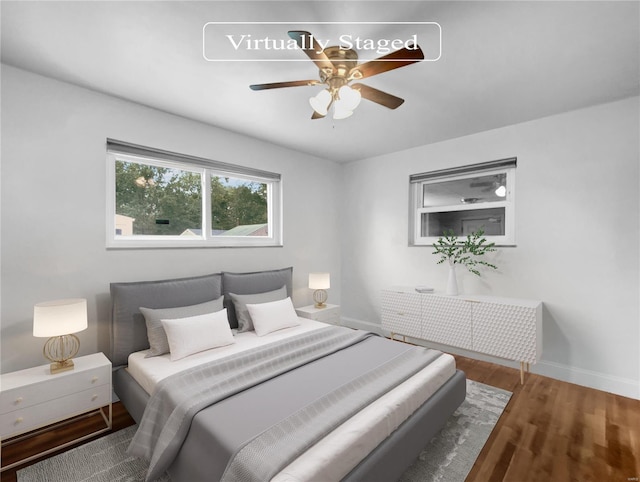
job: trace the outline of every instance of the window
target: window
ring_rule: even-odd
[[[411,209],[410,214],[410,245],[431,245],[446,231],[452,231],[459,236],[465,236],[482,228],[488,240],[502,246],[515,244],[515,220],[514,216],[515,196],[515,180],[516,158],[513,158],[479,164],[418,174],[410,176]]]
[[[281,180],[278,174],[133,145],[108,139],[107,144],[108,186],[107,247],[172,247],[281,246]]]

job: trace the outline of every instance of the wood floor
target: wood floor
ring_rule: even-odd
[[[467,478],[467,482],[571,482],[631,482],[640,480],[640,401],[563,382],[533,374],[527,375],[524,385],[520,385],[519,371],[501,366],[468,358],[456,356],[457,365],[470,379],[511,391],[513,395]],[[30,453],[36,453],[71,437],[94,430],[100,419],[81,420],[22,442],[10,445],[2,453],[2,465],[6,466]],[[118,402],[114,407],[114,430],[120,430],[134,422]],[[1,482],[15,482],[17,467],[1,473]]]
[[[467,478],[467,482],[537,482],[541,481],[558,482],[578,481],[627,482],[640,480],[640,401],[532,374],[527,375],[524,385],[520,385],[517,370],[466,358],[456,357],[459,368],[466,372],[469,379],[512,391],[513,395]]]

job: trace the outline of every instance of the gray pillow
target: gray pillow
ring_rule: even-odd
[[[142,307],[139,308],[144,316],[147,329],[147,335],[151,351],[145,357],[159,356],[170,352],[167,336],[161,322],[162,319],[176,319],[211,313],[219,311],[223,309],[224,296],[217,299],[199,304],[179,307],[160,309],[154,309]]]
[[[237,273],[227,272],[222,272],[222,286],[225,297],[225,303],[231,328],[238,328],[238,322],[233,301],[229,295],[231,293],[245,295],[249,294],[262,293],[278,289],[285,284],[288,296],[292,296],[292,267],[287,268],[254,272]]]
[[[255,304],[264,303],[286,299],[288,295],[287,294],[286,285],[276,290],[262,293],[252,294],[239,294],[229,293],[229,295],[233,301],[238,322],[238,332],[254,331],[254,327],[248,310],[246,306],[248,304]]]

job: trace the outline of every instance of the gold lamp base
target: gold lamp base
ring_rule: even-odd
[[[51,363],[50,366],[50,373],[55,374],[66,371],[74,369],[74,365],[73,360],[69,359],[63,361]]]
[[[78,337],[72,334],[49,338],[43,347],[43,353],[46,358],[51,361],[50,370],[51,374],[55,374],[74,369],[74,364],[72,358],[78,353],[80,344]]]
[[[326,302],[328,298],[327,292],[323,289],[316,289],[313,294],[313,298],[315,302],[315,308],[319,309],[326,308]]]

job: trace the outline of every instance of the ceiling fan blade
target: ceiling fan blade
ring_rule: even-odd
[[[369,77],[415,63],[424,59],[424,54],[417,44],[415,49],[404,48],[379,58],[358,65],[349,72],[349,77],[355,79],[360,79]]]
[[[249,86],[253,91],[287,87],[305,86],[309,86],[316,85],[322,83],[317,80],[302,80],[298,81],[281,82],[260,84],[254,84]]]
[[[350,86],[353,88],[359,90],[362,97],[369,100],[391,109],[395,109],[404,103],[404,99],[400,98],[379,90],[363,84],[357,83]]]
[[[297,42],[298,45],[315,64],[320,69],[327,69],[330,71],[334,71],[334,66],[325,53],[322,47],[316,40],[312,34],[306,31],[289,31],[288,35]]]

